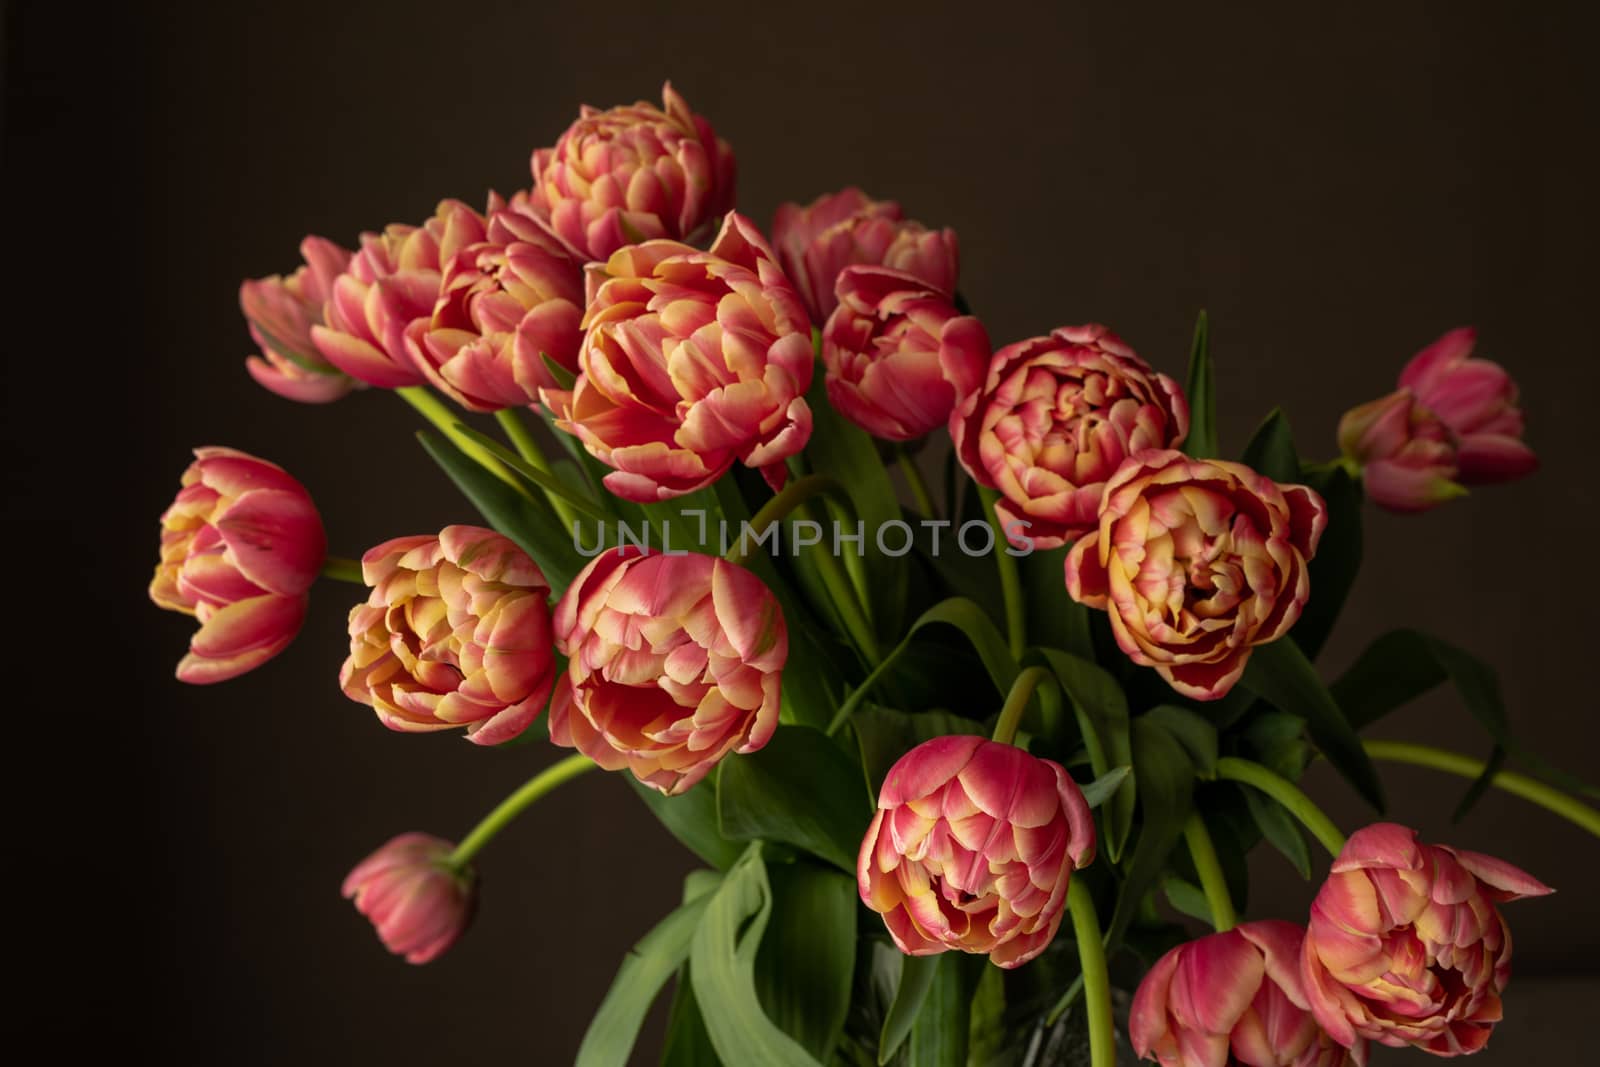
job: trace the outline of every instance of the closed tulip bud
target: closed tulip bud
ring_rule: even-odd
[[[731,211],[709,252],[668,240],[624,247],[603,264],[591,264],[578,377],[572,391],[545,389],[542,397],[564,431],[575,434],[591,454],[614,470],[603,479],[608,489],[624,499],[645,503],[677,496],[710,486],[737,461],[759,470],[775,489],[786,477],[785,460],[802,449],[811,434],[812,418],[804,396],[811,382],[814,361],[809,328],[796,294],[750,221]]]
[[[161,557],[148,593],[160,607],[195,616],[201,624],[176,672],[179,679],[196,685],[223,681],[249,671],[281,652],[297,634],[305,617],[308,591],[326,558],[326,538],[320,517],[306,489],[278,466],[236,450],[210,447],[195,449],[195,462],[185,471],[178,496],[162,516]]]
[[[437,534],[399,538],[370,549],[362,559],[363,579],[373,589],[366,602],[350,611],[350,653],[339,675],[342,690],[352,699],[372,707],[386,727],[402,732],[427,732],[465,727],[469,741],[490,746],[518,736],[544,708],[555,678],[549,603],[550,587],[537,565],[509,539],[492,530],[456,524]]]
[[[586,105],[553,148],[536,150],[532,158],[533,204],[547,217],[554,232],[581,258],[603,261],[625,245],[655,239],[696,240],[734,206],[736,169],[733,151],[669,84],[663,85],[663,108],[643,101],[602,111]]]
[[[576,749],[607,770],[627,769],[641,782],[668,796],[683,793],[701,779],[728,753],[760,750],[771,738],[778,720],[782,671],[788,652],[787,630],[776,598],[759,579],[742,567],[709,555],[638,554],[619,549],[601,553],[576,577],[556,608],[555,629],[558,649],[570,659],[552,700],[550,728],[552,742]]]
[[[1349,1050],[1332,1040],[1311,1015],[1301,982],[1299,962],[1304,929],[1294,924],[1275,920],[1244,923],[1231,930],[1179,945],[1162,956],[1141,981],[1130,1010],[1129,1031],[1135,1054],[1166,1067],[1348,1067],[1367,1063],[1367,1046],[1360,1040]]]
[[[1521,439],[1524,431],[1524,416],[1518,404],[1518,387],[1504,369],[1489,360],[1470,357],[1477,337],[1473,328],[1460,328],[1450,331],[1415,355],[1402,372],[1399,385],[1412,391],[1419,403],[1438,417],[1455,437],[1459,480],[1468,485],[1509,481],[1531,473],[1537,468],[1537,457]]]
[[[882,917],[899,950],[915,957],[954,950],[984,955],[1001,968],[1014,968],[1039,955],[1054,937],[1062,921],[1070,875],[1093,860],[1095,836],[1091,813],[1077,785],[1060,765],[1012,746],[970,735],[935,737],[904,754],[888,772],[879,795],[878,810],[860,847],[857,870],[860,899]]]
[[[1118,646],[1136,663],[1154,668],[1178,692],[1201,701],[1224,697],[1242,675],[1253,646],[1279,639],[1297,621],[1310,593],[1308,567],[1328,518],[1322,498],[1306,486],[1277,484],[1240,463],[1189,458],[1176,451],[1149,451],[1129,458],[1106,485],[1097,528],[1076,541],[1065,563],[1066,589],[1076,601],[1107,612]]]
[[[903,441],[917,438],[946,423],[958,400],[981,385],[990,355],[989,337],[978,319],[958,313],[948,293],[931,288],[912,275],[886,268],[853,266],[840,273],[836,290],[840,301],[824,329],[822,350],[829,399],[839,412],[872,435],[889,440]]]
[[[341,894],[372,922],[385,948],[415,965],[432,961],[454,944],[469,922],[474,911],[476,875],[469,866],[459,870],[449,862],[455,847],[449,842],[423,833],[405,833],[392,839],[355,867],[345,879]]]
[[[1347,412],[1341,419],[1337,436],[1343,453],[1360,466],[1366,494],[1381,507],[1398,512],[1422,511],[1467,492],[1457,481],[1457,455],[1453,436],[1435,414],[1419,403],[1408,389],[1401,390]]]
[[[240,305],[260,354],[246,359],[247,370],[260,385],[289,399],[307,403],[326,403],[340,398],[359,384],[321,356],[312,338],[312,328],[322,324],[324,307],[331,294],[335,279],[346,269],[352,253],[323,238],[309,235],[300,246],[305,263],[288,277],[277,275],[242,282],[239,297]]]
[[[1497,905],[1514,899],[1551,893],[1551,889],[1512,865],[1481,854],[1419,842],[1414,830],[1394,824],[1375,824],[1351,835],[1314,901],[1301,958],[1305,994],[1321,1027],[1347,1048],[1363,1038],[1394,1047],[1414,1046],[1439,1056],[1465,1055],[1483,1049],[1501,1015],[1501,997],[1510,975],[1511,938]]]
[[[883,266],[912,275],[932,288],[953,295],[957,283],[959,256],[957,237],[952,229],[929,230],[920,223],[904,219],[900,205],[892,201],[873,201],[856,187],[820,197],[805,207],[792,202],[780,205],[773,219],[773,241],[781,266],[798,289],[813,323],[824,324],[837,305],[836,282],[844,268],[854,265]]]

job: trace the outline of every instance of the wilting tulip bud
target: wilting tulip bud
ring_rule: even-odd
[[[1133,1000],[1129,1022],[1130,1039],[1137,1056],[1171,1067],[1345,1067],[1366,1064],[1367,1046],[1360,1040],[1349,1050],[1333,1041],[1312,1017],[1301,984],[1299,962],[1304,929],[1291,923],[1272,920],[1244,923],[1231,930],[1191,941],[1167,952],[1144,977]]]
[[[1297,620],[1310,593],[1307,567],[1326,524],[1327,510],[1320,496],[1303,485],[1279,485],[1239,463],[1188,458],[1177,451],[1151,451],[1131,457],[1107,483],[1097,529],[1079,538],[1066,558],[1066,590],[1078,602],[1107,611],[1117,643],[1135,663],[1156,669],[1176,691],[1201,701],[1223,697],[1241,677],[1253,646],[1279,639]]]
[[[556,647],[570,659],[551,703],[550,738],[558,745],[575,748],[606,770],[628,769],[639,781],[669,796],[687,791],[730,752],[748,753],[766,745],[778,722],[781,673],[789,651],[786,628],[777,600],[761,581],[744,568],[712,556],[641,554],[618,548],[598,555],[576,578],[558,604],[555,616]]]
[[[1000,968],[1014,968],[1037,956],[1053,938],[1061,924],[1071,872],[1092,862],[1096,844],[1092,817],[1080,790],[1061,766],[1015,747],[971,735],[935,737],[904,754],[889,771],[880,790],[877,812],[863,840],[858,859],[858,883],[861,900],[881,915],[895,944],[908,955],[931,955],[951,949],[988,956]]]
[[[1339,425],[1338,438],[1343,453],[1360,465],[1365,491],[1374,502],[1387,509],[1400,512],[1421,511],[1467,492],[1457,481],[1457,455],[1453,436],[1435,414],[1417,402],[1408,388],[1399,391],[1346,412]]]
[[[358,383],[323,358],[312,340],[312,328],[322,324],[324,307],[331,294],[335,278],[345,270],[353,254],[324,238],[309,235],[299,246],[305,263],[288,277],[277,275],[242,282],[239,295],[240,305],[261,355],[247,358],[247,370],[260,385],[289,399],[307,403],[323,403],[339,399]]]
[[[1442,1057],[1466,1054],[1483,1049],[1501,1015],[1501,996],[1510,974],[1511,938],[1496,904],[1554,891],[1519,869],[1487,855],[1420,843],[1414,830],[1394,824],[1375,824],[1351,835],[1314,901],[1301,959],[1305,993],[1319,1024],[1347,1048],[1363,1037],[1394,1047],[1415,1046]]]
[[[919,437],[946,423],[957,401],[981,385],[990,355],[989,336],[976,318],[959,314],[947,293],[933,289],[910,274],[886,268],[854,266],[840,273],[837,286],[839,303],[824,328],[822,353],[829,399],[839,412],[874,436],[899,442]]]
[[[1502,367],[1488,360],[1470,357],[1477,336],[1474,328],[1460,328],[1450,331],[1415,355],[1402,372],[1399,385],[1412,391],[1419,403],[1437,416],[1455,436],[1459,479],[1465,485],[1487,484],[1517,479],[1537,469],[1537,457],[1521,439],[1524,429],[1524,415],[1517,405],[1518,387]]]
[[[543,709],[554,681],[548,584],[538,566],[508,538],[489,529],[455,524],[435,535],[397,538],[369,550],[362,559],[363,579],[373,589],[367,601],[350,611],[351,650],[340,674],[341,689],[352,699],[372,707],[385,725],[401,732],[424,732],[466,727],[468,740],[487,746],[518,736]]]
[[[814,323],[825,322],[838,303],[835,287],[839,274],[850,265],[879,265],[910,274],[934,289],[953,295],[957,283],[959,255],[956,234],[951,228],[932,232],[920,223],[903,219],[899,203],[871,200],[859,189],[853,187],[820,197],[807,206],[791,203],[780,204],[773,221],[773,241],[781,266],[797,288]]]
[[[420,368],[435,386],[472,411],[491,411],[537,403],[540,389],[558,385],[543,362],[546,356],[573,373],[582,332],[583,280],[580,265],[528,210],[520,196],[509,206],[497,206],[489,216],[486,239],[461,251],[445,265],[441,295],[430,322],[411,326],[421,341],[411,351],[420,355]]]
[[[805,446],[813,421],[804,397],[814,371],[810,332],[795,292],[779,270],[766,243],[748,220],[731,212],[708,253],[671,241],[651,241],[619,250],[604,264],[590,264],[586,333],[579,356],[580,373],[572,391],[544,390],[543,397],[562,429],[577,436],[591,454],[615,470],[603,479],[608,489],[624,499],[648,503],[710,486],[737,460],[760,471],[775,489],[785,481],[785,460]]]
[[[406,334],[414,322],[430,320],[440,293],[442,268],[463,248],[484,240],[486,233],[483,217],[460,201],[445,200],[421,227],[393,223],[381,233],[365,233],[347,269],[334,282],[324,313],[324,323],[313,327],[312,338],[323,358],[350,376],[380,388],[398,388],[423,384],[425,379]]]
[[[1188,405],[1176,381],[1153,370],[1104,326],[1061,327],[1049,335],[1011,344],[993,354],[982,389],[970,393],[951,415],[950,429],[961,464],[979,484],[998,491],[1001,497],[996,509],[1004,525],[1026,524],[1037,548],[1055,548],[1095,527],[1105,484],[1127,457],[1142,450],[1174,448],[1188,436]]]
[[[442,954],[456,941],[469,922],[474,909],[476,876],[470,866],[458,870],[449,861],[455,847],[449,842],[423,833],[406,833],[393,838],[354,868],[344,881],[341,894],[372,922],[386,949],[413,964],[425,964]]]
[[[196,461],[182,475],[182,489],[162,517],[162,554],[148,592],[158,606],[195,616],[201,624],[176,672],[180,680],[198,685],[226,680],[255,668],[283,650],[297,634],[305,617],[308,591],[326,558],[326,536],[318,513],[305,487],[276,465],[231,449],[206,446],[195,450]]]
[[[584,105],[576,122],[565,131],[553,148],[536,150],[532,159],[534,205],[546,214],[554,231],[580,257],[602,261],[624,245],[660,238],[694,240],[734,206],[736,160],[731,149],[668,83],[663,86],[664,110],[644,101],[603,111]]]

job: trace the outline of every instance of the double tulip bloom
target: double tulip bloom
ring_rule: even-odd
[[[276,275],[242,282],[238,300],[260,354],[246,359],[247,370],[258,384],[283,397],[305,403],[325,403],[341,398],[359,383],[322,357],[312,337],[313,328],[323,324],[324,307],[332,292],[335,280],[348,266],[352,253],[323,238],[309,235],[299,247],[305,264],[288,277]]]
[[[373,924],[386,949],[413,964],[424,964],[439,956],[456,941],[472,917],[476,876],[470,868],[458,869],[449,862],[454,849],[450,842],[423,833],[406,833],[387,842],[348,873],[341,891]]]
[[[341,670],[340,687],[352,699],[372,707],[386,727],[407,733],[466,727],[468,739],[480,744],[496,744],[519,735],[544,708],[556,675],[551,645],[550,589],[538,566],[510,540],[491,530],[457,524],[437,534],[394,539],[369,550],[362,559],[363,579],[373,589],[366,602],[353,608],[349,617],[350,653]]]
[[[1141,453],[1123,465],[1106,485],[1097,526],[1074,543],[1065,563],[1066,590],[1078,602],[1107,611],[1118,646],[1135,662],[1155,669],[1180,693],[1203,701],[1223,697],[1241,677],[1252,647],[1281,638],[1298,619],[1310,593],[1307,567],[1328,520],[1324,501],[1308,487],[1278,484],[1239,463],[1189,458],[1174,450]]]
[[[180,493],[162,516],[161,554],[148,594],[159,606],[195,616],[201,624],[177,670],[178,679],[199,685],[234,678],[274,657],[292,641],[304,621],[309,591],[326,557],[326,538],[319,514],[304,486],[276,465],[230,448],[208,447],[195,450],[195,462],[183,473]]]
[[[557,745],[575,748],[607,770],[627,769],[641,782],[669,796],[687,791],[729,752],[749,753],[766,745],[777,725],[782,670],[788,653],[787,630],[776,598],[757,577],[741,567],[710,555],[638,554],[619,549],[600,554],[578,575],[558,605],[554,621],[557,647],[569,660],[551,703],[550,736]]]
[[[737,461],[759,470],[775,488],[784,483],[786,459],[801,450],[811,434],[812,416],[804,398],[814,372],[810,330],[795,291],[778,267],[767,244],[748,219],[730,211],[708,252],[674,241],[654,240],[620,249],[605,264],[589,266],[586,331],[579,357],[580,373],[571,391],[545,389],[543,397],[562,429],[577,436],[591,454],[614,470],[603,479],[606,487],[621,498],[644,503],[677,496],[711,485]]]
[[[860,899],[882,917],[899,950],[910,955],[930,955],[952,949],[989,956],[998,967],[1014,968],[1037,956],[1055,936],[1062,919],[1070,875],[1093,860],[1096,841],[1091,813],[1079,788],[1061,766],[1012,746],[973,736],[943,736],[921,744],[900,758],[885,777],[875,816],[860,847],[857,870]]]
[[[1393,1047],[1415,1046],[1440,1056],[1468,1054],[1483,1048],[1501,1014],[1501,996],[1510,974],[1511,938],[1497,905],[1517,898],[1548,894],[1553,890],[1510,864],[1486,855],[1419,842],[1413,830],[1394,824],[1376,824],[1351,835],[1313,904],[1301,961],[1305,994],[1319,1024],[1343,1046],[1355,1046],[1363,1037]]]
[[[1061,327],[1051,334],[1006,346],[993,355],[982,388],[971,393],[952,414],[949,426],[959,460],[976,482],[1001,494],[996,510],[1007,529],[1024,523],[1037,548],[1056,548],[1096,527],[1103,490],[1124,460],[1141,450],[1174,448],[1188,436],[1189,406],[1175,380],[1156,372],[1104,326]]]
[[[1423,511],[1465,492],[1464,486],[1517,480],[1537,469],[1537,457],[1522,440],[1524,425],[1516,384],[1500,365],[1471,356],[1477,335],[1471,327],[1452,330],[1417,354],[1405,367],[1395,392],[1349,411],[1340,422],[1338,437],[1343,454],[1361,467],[1366,493],[1383,508],[1402,512]]]

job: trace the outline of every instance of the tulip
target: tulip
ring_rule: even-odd
[[[427,732],[466,727],[468,741],[483,745],[495,745],[519,735],[544,708],[556,675],[551,645],[550,587],[537,565],[505,536],[481,527],[454,525],[437,534],[397,538],[370,549],[361,560],[364,582],[373,589],[366,602],[353,608],[349,616],[350,653],[341,670],[340,686],[349,698],[372,707],[383,724],[400,732]]]
[[[398,388],[424,384],[425,376],[413,351],[417,331],[411,329],[413,323],[429,321],[440,293],[442,270],[460,250],[486,239],[485,219],[461,201],[445,200],[421,227],[393,223],[381,233],[362,233],[359,250],[334,282],[324,313],[324,323],[312,327],[311,338],[326,361],[354,378],[380,388]]]
[[[156,605],[195,616],[201,624],[176,672],[181,681],[201,685],[226,680],[255,668],[281,652],[297,634],[305,617],[308,591],[326,558],[326,538],[318,512],[304,487],[277,465],[229,448],[207,447],[195,449],[195,461],[182,476],[180,493],[162,516],[161,556],[148,592]]]
[[[1293,923],[1271,920],[1249,923],[1178,946],[1161,957],[1141,982],[1132,1004],[1128,1028],[1135,1054],[1166,1067],[1341,1067],[1366,1064],[1368,1047],[1360,1040],[1349,1050],[1333,1041],[1312,1016],[1301,984],[1299,962],[1304,930]]]
[[[1400,387],[1411,390],[1420,404],[1436,415],[1456,438],[1459,478],[1466,485],[1487,484],[1517,479],[1535,471],[1538,458],[1522,440],[1524,416],[1517,404],[1518,387],[1502,367],[1490,361],[1471,357],[1477,334],[1471,327],[1453,329],[1415,355],[1400,375]]]
[[[736,167],[731,148],[702,116],[694,114],[685,100],[668,83],[663,86],[663,109],[644,101],[603,111],[584,105],[577,121],[564,132],[553,148],[536,150],[532,157],[533,202],[557,234],[579,258],[603,261],[625,245],[659,238],[694,240],[734,206]]]
[[[1455,480],[1458,475],[1456,448],[1450,431],[1435,414],[1417,402],[1409,389],[1402,389],[1345,413],[1339,425],[1338,438],[1343,453],[1360,466],[1366,493],[1378,505],[1396,512],[1422,511],[1466,492]]]
[[[1510,974],[1511,938],[1496,904],[1554,891],[1518,868],[1487,855],[1419,842],[1414,830],[1394,824],[1376,824],[1351,835],[1314,901],[1301,959],[1304,990],[1319,1024],[1346,1048],[1365,1038],[1393,1047],[1413,1046],[1443,1057],[1467,1054],[1482,1050],[1501,1015],[1501,997]]]
[[[358,911],[371,921],[386,949],[413,964],[425,964],[442,954],[456,941],[469,922],[474,912],[476,873],[469,867],[458,869],[449,862],[455,847],[449,842],[423,833],[406,833],[393,838],[355,867],[342,883],[342,897],[353,900]]]
[[[890,935],[902,952],[915,956],[936,954],[951,949],[988,956],[1000,968],[1014,968],[1037,956],[1051,942],[1062,920],[1071,872],[1092,862],[1096,842],[1092,816],[1079,788],[1060,765],[1011,746],[971,735],[936,737],[907,752],[891,767],[880,792],[877,811],[861,845],[857,871],[862,902],[883,916]]]
[[[584,340],[579,354],[579,375],[571,391],[546,389],[541,395],[562,429],[577,436],[591,454],[615,470],[604,478],[606,487],[621,498],[644,503],[677,496],[711,485],[737,460],[760,471],[775,489],[784,483],[786,459],[803,448],[811,433],[811,413],[804,398],[814,369],[810,332],[796,293],[779,270],[766,243],[748,220],[731,212],[708,253],[671,241],[651,241],[619,250],[604,264],[590,264]]]
[[[814,323],[824,324],[839,302],[834,289],[839,274],[850,265],[880,265],[911,274],[934,289],[953,295],[957,282],[959,255],[956,234],[951,228],[932,232],[918,222],[904,219],[899,203],[871,200],[859,189],[854,187],[820,197],[805,207],[792,202],[780,205],[773,220],[773,240],[781,266],[797,288]]]
[[[839,304],[824,328],[822,350],[829,399],[839,412],[872,435],[898,442],[917,438],[946,423],[957,401],[981,385],[990,354],[989,338],[978,319],[960,314],[948,294],[931,288],[910,274],[881,267],[852,266],[840,273],[837,285]]]
[[[321,356],[312,339],[313,327],[323,324],[323,311],[337,276],[345,270],[353,254],[324,238],[309,235],[299,246],[305,263],[287,278],[278,274],[241,283],[239,303],[261,355],[246,359],[247,370],[260,385],[289,399],[307,403],[324,403],[339,399],[358,384]]]
[[[1190,458],[1171,450],[1143,452],[1127,460],[1106,485],[1097,528],[1076,541],[1064,564],[1067,591],[1078,602],[1107,611],[1116,642],[1135,663],[1154,668],[1176,691],[1200,701],[1224,697],[1242,675],[1252,647],[1281,638],[1299,617],[1310,591],[1307,569],[1328,518],[1322,498],[1304,485],[1279,485],[1238,463]]]
[[[752,573],[723,559],[697,554],[667,555],[618,549],[599,554],[575,579],[555,609],[556,647],[570,659],[552,700],[550,734],[556,745],[575,748],[606,770],[628,769],[639,781],[670,797],[688,790],[730,752],[748,753],[764,747],[777,726],[782,671],[788,652],[787,630],[775,596]]]
[[[420,369],[436,387],[472,411],[491,411],[537,403],[540,389],[558,386],[544,362],[545,356],[575,374],[584,299],[581,267],[540,221],[528,214],[525,199],[491,210],[485,240],[466,247],[444,267],[440,298],[429,322],[410,327],[421,340],[412,350],[420,355]]]
[[[1141,450],[1175,448],[1188,435],[1188,405],[1176,381],[1153,370],[1103,325],[1059,328],[1051,334],[1008,345],[993,355],[982,389],[972,392],[951,415],[950,429],[961,464],[978,483],[1000,493],[997,511],[1004,527],[1025,523],[1037,548],[1053,549],[1095,528],[1105,485],[1126,458]]]

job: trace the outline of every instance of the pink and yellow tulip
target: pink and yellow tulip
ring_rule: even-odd
[[[341,891],[372,923],[386,949],[415,965],[432,961],[454,944],[470,921],[475,905],[475,875],[470,868],[458,870],[448,862],[454,848],[450,842],[422,833],[406,833],[393,838],[355,867],[345,879]]]
[[[241,675],[277,655],[292,641],[304,621],[308,592],[326,557],[326,538],[320,517],[305,487],[276,465],[230,448],[207,447],[195,449],[195,461],[183,474],[180,493],[162,516],[161,556],[148,592],[158,606],[195,616],[201,624],[177,670],[179,680],[196,684],[219,682]]]
[[[882,915],[894,943],[908,955],[932,955],[952,949],[987,956],[1001,968],[1014,968],[1037,956],[1053,940],[1062,920],[1071,872],[1092,862],[1096,845],[1092,816],[1079,788],[1061,766],[1013,746],[971,735],[935,737],[906,753],[891,768],[880,791],[877,812],[862,842],[857,867],[859,892],[864,904]]]
[[[277,394],[304,403],[328,403],[343,396],[359,384],[321,356],[312,338],[312,329],[322,324],[325,304],[331,295],[335,279],[346,269],[353,254],[324,238],[309,235],[299,247],[305,263],[290,276],[274,275],[242,282],[238,300],[260,354],[246,359],[247,370],[259,384]]]

